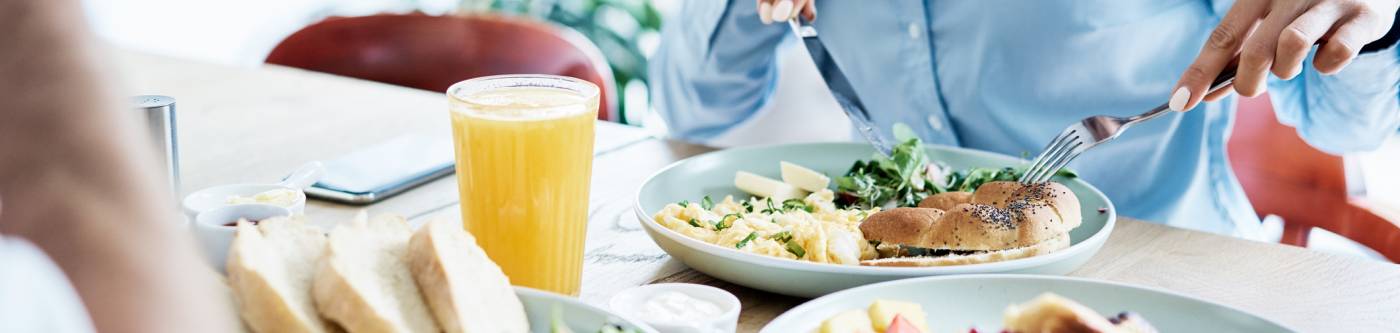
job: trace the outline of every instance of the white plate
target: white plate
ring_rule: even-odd
[[[729,194],[741,199],[749,197],[732,186],[735,171],[747,171],[777,179],[780,161],[794,162],[833,177],[843,175],[856,160],[869,159],[874,151],[869,145],[861,143],[818,143],[768,146],[728,149],[695,156],[671,165],[651,177],[639,190],[635,212],[650,237],[665,251],[690,267],[720,279],[753,288],[794,296],[813,297],[852,287],[897,279],[936,275],[990,273],[1067,274],[1088,261],[1104,244],[1115,224],[1116,212],[1111,202],[1093,186],[1079,179],[1056,179],[1071,189],[1081,201],[1083,220],[1081,226],[1071,231],[1071,247],[1050,254],[1008,261],[957,266],[933,267],[869,267],[814,263],[759,255],[707,243],[687,237],[654,222],[652,215],[667,204],[683,200],[696,201],[707,195],[717,199]],[[929,157],[955,168],[1020,166],[1023,161],[1004,155],[952,147],[928,146]]]
[[[978,332],[1000,332],[1003,312],[1007,305],[1028,301],[1045,292],[1052,292],[1085,305],[1106,316],[1111,316],[1124,311],[1136,312],[1161,332],[1290,332],[1294,331],[1282,325],[1235,308],[1164,290],[1118,283],[1078,278],[1019,275],[967,275],[919,278],[881,283],[834,293],[805,303],[779,316],[762,329],[760,333],[810,332],[818,328],[821,322],[842,311],[867,308],[876,298],[920,302],[927,314],[930,332],[966,332],[975,327]]]

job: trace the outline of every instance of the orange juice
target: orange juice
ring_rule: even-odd
[[[457,83],[449,91],[463,223],[490,257],[504,270],[513,284],[571,295],[579,293],[587,216],[595,119],[599,102],[598,88],[590,83],[572,78],[536,75],[514,75],[478,78]]]

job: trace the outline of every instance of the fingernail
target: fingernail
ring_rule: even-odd
[[[758,11],[758,15],[763,24],[770,24],[774,21],[770,17],[772,10],[772,6],[769,2],[764,2],[759,4]]]
[[[771,21],[778,22],[785,21],[789,19],[793,13],[793,3],[788,0],[782,0],[773,5],[771,15]]]
[[[1179,87],[1172,95],[1169,101],[1169,108],[1174,111],[1185,111],[1185,107],[1189,100],[1190,96],[1190,92],[1184,87]]]

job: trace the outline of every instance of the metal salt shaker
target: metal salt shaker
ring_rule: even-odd
[[[148,133],[156,147],[166,174],[166,179],[173,196],[179,197],[180,178],[176,124],[175,99],[167,96],[153,95],[141,95],[132,98],[132,102],[143,114],[148,129]]]

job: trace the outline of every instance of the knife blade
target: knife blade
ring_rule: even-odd
[[[869,113],[844,73],[831,56],[820,39],[816,29],[808,22],[804,22],[800,15],[796,18],[790,19],[789,23],[793,31],[802,41],[813,61],[818,71],[826,83],[833,96],[864,138],[879,152],[887,157],[891,154],[892,146],[885,138],[880,130],[874,123]]]

